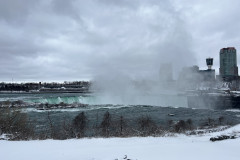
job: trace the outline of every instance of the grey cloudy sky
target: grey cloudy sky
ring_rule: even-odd
[[[14,81],[43,81],[86,80],[102,75],[122,74],[132,78],[158,77],[159,66],[163,63],[172,63],[175,73],[179,72],[183,66],[190,66],[196,64],[203,68],[205,67],[205,57],[214,57],[214,68],[218,70],[219,60],[219,50],[224,47],[233,46],[240,52],[239,44],[240,36],[240,12],[239,8],[240,4],[240,0],[180,0],[69,0],[0,0],[0,81],[10,81],[13,77]]]

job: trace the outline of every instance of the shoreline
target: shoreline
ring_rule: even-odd
[[[49,93],[53,94],[58,93],[94,93],[90,91],[47,91],[33,92],[29,91],[31,92],[15,91],[11,92],[11,91],[4,92],[0,91],[0,94],[45,94]]]

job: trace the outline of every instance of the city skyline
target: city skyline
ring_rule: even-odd
[[[60,0],[51,0],[33,1],[29,0],[17,1],[12,0],[6,1],[0,0],[0,81],[15,81],[20,82],[37,81],[62,81],[91,80],[100,77],[129,77],[133,79],[157,79],[160,66],[164,63],[173,63],[174,80],[183,67],[197,65],[202,69],[206,69],[205,59],[209,57],[214,58],[213,68],[219,75],[219,52],[221,48],[232,47],[236,48],[238,57],[240,34],[237,29],[240,27],[238,6],[240,2],[232,0],[224,0],[220,2],[216,0],[212,0],[203,3],[199,0],[193,2],[188,0],[184,0],[180,2],[175,0],[170,1],[166,0],[159,1],[153,0],[127,1],[101,0],[103,1],[93,0],[88,1],[78,0],[72,0],[68,1]],[[237,58],[238,65],[240,63],[240,58]]]

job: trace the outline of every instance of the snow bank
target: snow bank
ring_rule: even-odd
[[[112,138],[106,139],[102,138],[82,139],[77,140],[75,139],[62,141],[58,140],[30,141],[0,141],[0,150],[1,160],[43,160],[43,159],[50,160],[122,160],[126,154],[128,159],[135,160],[182,160],[206,160],[210,159],[223,160],[236,160],[240,159],[240,154],[239,150],[240,146],[240,138],[214,142],[209,141],[210,137],[223,134],[228,134],[240,132],[240,124],[224,131],[206,134],[201,136],[189,136],[179,135],[175,137],[156,137],[158,138],[151,137],[141,138],[137,137],[131,138]]]

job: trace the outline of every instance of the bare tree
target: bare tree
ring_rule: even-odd
[[[218,118],[219,124],[220,125],[222,125],[224,120],[224,118],[225,117],[221,116]]]
[[[184,120],[180,120],[177,124],[176,122],[175,128],[175,132],[182,132],[186,130],[187,126],[185,121]]]
[[[112,127],[113,131],[116,131],[114,132],[113,133],[114,136],[122,137],[127,135],[126,126],[127,126],[125,120],[123,116],[122,115],[119,117],[120,118],[114,121],[112,121],[112,124],[114,124]]]
[[[123,116],[120,116],[120,136],[123,136],[123,127],[125,124],[125,120],[124,122]]]
[[[215,120],[210,118],[208,118],[208,126],[213,127],[215,126]]]
[[[62,123],[62,127],[64,134],[64,139],[73,138],[75,135],[73,129],[73,124],[72,126],[71,122],[67,121],[66,118],[67,117],[64,117],[64,121]]]
[[[111,120],[111,116],[109,112],[108,111],[104,114],[103,119],[101,123],[101,125],[100,128],[101,126],[103,136],[108,137],[110,134],[110,130]]]
[[[193,123],[191,119],[187,119],[186,123],[187,127],[187,129],[192,130],[193,128]]]
[[[50,129],[50,138],[54,138],[55,136],[53,125],[53,124],[52,120],[50,116],[50,112],[47,112],[47,118]]]
[[[82,112],[76,116],[73,121],[74,130],[76,135],[76,137],[77,137],[79,138],[84,136],[86,127],[87,125],[87,117],[86,117],[84,112]]]
[[[140,132],[142,136],[154,135],[157,129],[157,127],[155,123],[149,116],[144,116],[146,117],[141,117],[138,121],[138,122],[140,126],[140,131],[142,132]]]

